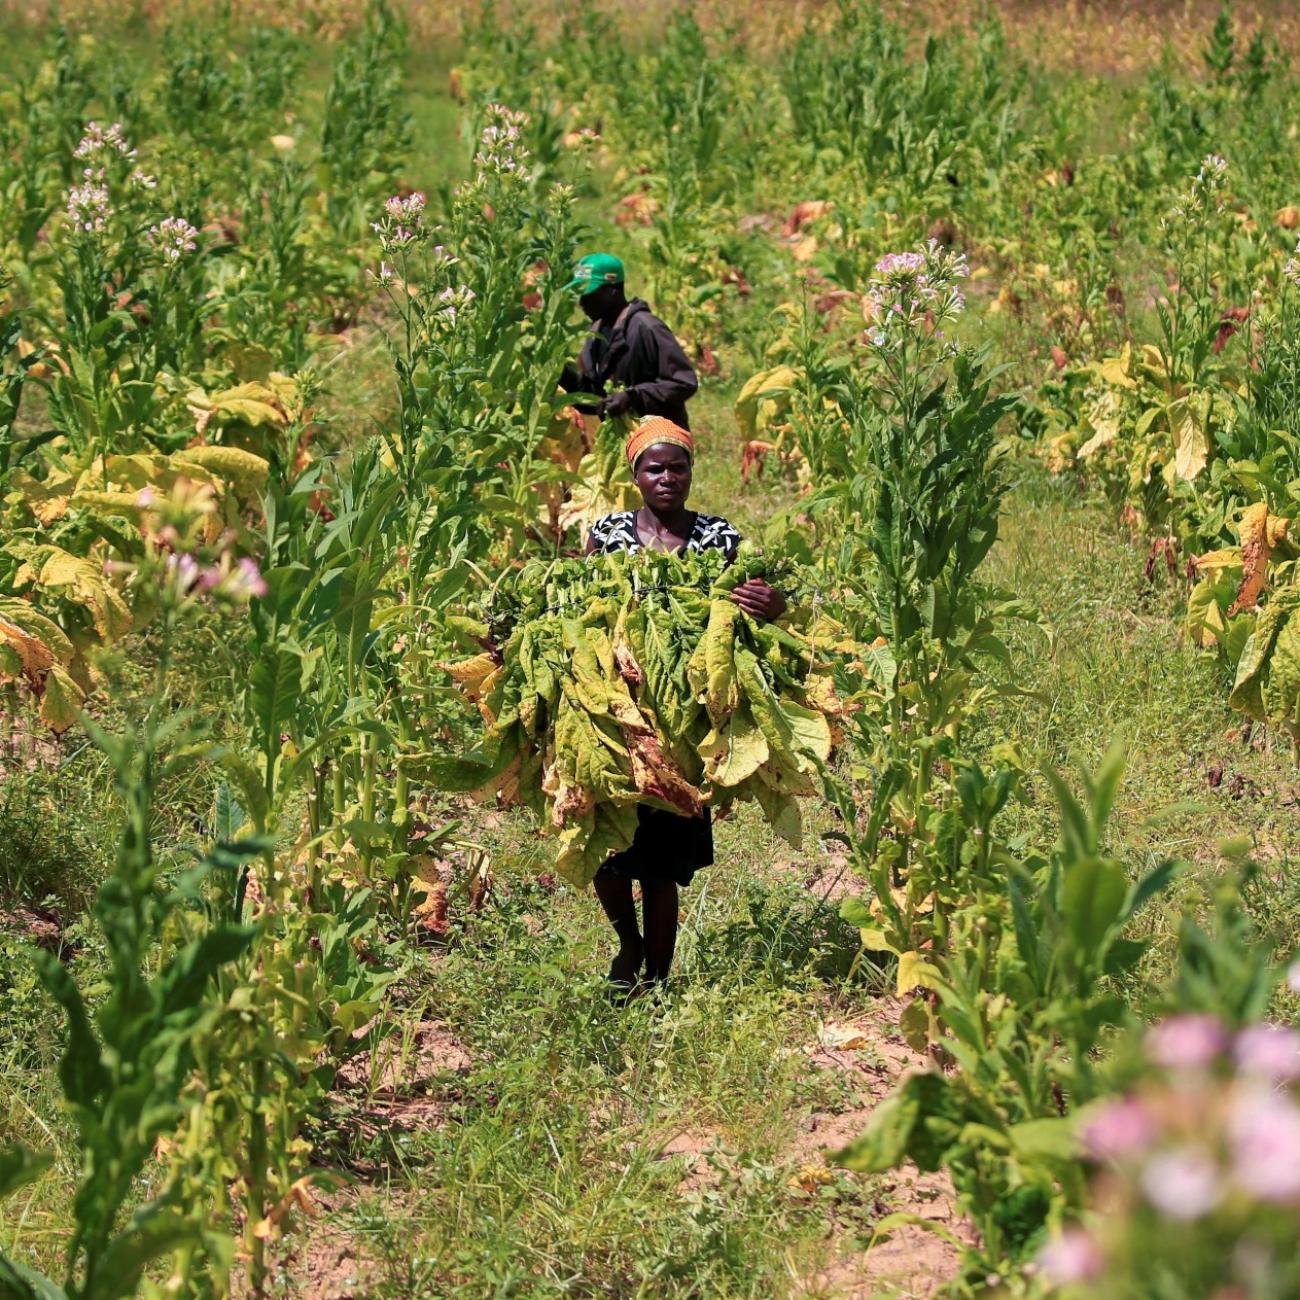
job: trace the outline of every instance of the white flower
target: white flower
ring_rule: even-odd
[[[454,324],[460,311],[469,307],[476,297],[474,291],[466,286],[456,286],[445,288],[438,296],[438,301],[442,306],[443,313],[448,323]]]
[[[72,188],[67,195],[66,210],[76,232],[88,234],[104,232],[110,212],[108,187],[95,179],[89,179],[83,184]]]
[[[178,217],[169,217],[151,227],[147,233],[147,238],[154,251],[166,261],[176,262],[186,253],[194,251],[197,247],[196,240],[199,231],[182,218]]]
[[[522,127],[529,121],[526,113],[514,111],[500,104],[490,104],[486,110],[487,123],[480,136],[480,147],[474,159],[475,165],[483,172],[503,176],[527,177],[530,154],[522,139]]]
[[[86,126],[85,133],[74,151],[74,157],[80,159],[100,159],[109,154],[114,153],[128,159],[136,157],[137,151],[129,146],[122,134],[121,123],[114,123],[105,129],[97,121],[90,121]]]

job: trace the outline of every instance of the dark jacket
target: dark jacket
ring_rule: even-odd
[[[666,325],[650,311],[644,300],[631,299],[617,323],[594,326],[583,348],[578,367],[567,366],[561,382],[566,391],[590,392],[603,396],[625,388],[630,394],[635,415],[657,415],[670,419],[683,428],[689,428],[686,403],[699,387],[696,374],[680,343]]]

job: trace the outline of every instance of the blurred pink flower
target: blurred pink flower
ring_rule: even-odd
[[[1245,1189],[1266,1201],[1289,1201],[1300,1198],[1300,1111],[1288,1097],[1280,1093],[1258,1090],[1243,1094],[1235,1102],[1228,1124],[1232,1149],[1234,1178]]]
[[[187,594],[200,579],[200,568],[194,557],[188,553],[177,554],[173,553],[167,556],[166,562],[167,570],[173,578],[180,593]]]
[[[1227,1033],[1221,1021],[1215,1015],[1198,1013],[1172,1017],[1153,1026],[1147,1034],[1147,1051],[1151,1060],[1167,1069],[1182,1069],[1203,1067],[1214,1061],[1227,1046]]]
[[[265,597],[268,587],[255,560],[250,557],[242,557],[233,570],[224,575],[224,579],[221,584],[221,593],[232,599],[242,601]]]
[[[1187,1221],[1202,1217],[1216,1206],[1222,1197],[1222,1188],[1217,1167],[1204,1152],[1194,1148],[1184,1147],[1161,1154],[1149,1161],[1142,1173],[1141,1184],[1147,1199],[1152,1206],[1170,1218]]]
[[[1234,1046],[1234,1056],[1240,1070],[1245,1073],[1277,1080],[1300,1080],[1300,1033],[1292,1029],[1265,1023],[1248,1026],[1237,1035]]]
[[[1300,960],[1296,960],[1288,967],[1286,980],[1288,988],[1293,992],[1300,993]]]
[[[1098,1276],[1104,1265],[1104,1258],[1099,1246],[1090,1234],[1079,1228],[1068,1228],[1049,1241],[1038,1254],[1037,1263],[1044,1275],[1056,1285],[1066,1285],[1088,1281]]]
[[[1123,1098],[1108,1103],[1096,1111],[1086,1122],[1082,1131],[1083,1144],[1091,1156],[1100,1160],[1118,1160],[1141,1153],[1149,1146],[1156,1134],[1156,1127],[1153,1117],[1145,1105],[1136,1098]]]

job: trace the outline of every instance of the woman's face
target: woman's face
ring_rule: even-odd
[[[634,477],[646,506],[661,513],[679,509],[684,506],[691,487],[692,475],[691,458],[684,449],[670,444],[653,444],[641,454],[634,471]]]

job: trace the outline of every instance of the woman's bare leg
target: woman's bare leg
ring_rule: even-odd
[[[594,880],[594,889],[603,909],[619,940],[620,947],[611,964],[608,978],[611,982],[633,985],[637,980],[646,950],[638,927],[631,880],[610,871],[599,871]]]
[[[661,982],[666,980],[673,960],[678,924],[679,903],[677,883],[671,879],[642,883],[647,979]]]

